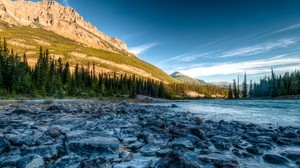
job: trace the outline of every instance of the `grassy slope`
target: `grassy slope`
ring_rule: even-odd
[[[112,61],[117,63],[122,64],[130,65],[150,73],[156,78],[160,79],[168,83],[171,83],[176,81],[167,74],[158,68],[146,62],[139,59],[126,56],[110,52],[85,46],[86,45],[81,44],[52,32],[42,29],[27,27],[13,27],[9,28],[6,24],[0,22],[0,29],[3,29],[0,32],[0,37],[3,38],[5,37],[8,40],[13,38],[26,40],[25,43],[26,45],[35,46],[35,48],[29,48],[22,46],[11,46],[15,52],[20,53],[31,51],[39,52],[39,47],[42,46],[49,49],[51,54],[64,55],[64,61],[68,61],[71,62],[71,65],[77,62],[87,65],[87,61],[83,59],[77,58],[68,54],[70,52],[77,52],[86,54],[89,56],[97,57],[103,59]],[[101,64],[101,62],[96,62],[96,65],[104,68],[111,69],[114,71],[119,71],[114,67],[112,67],[106,64]],[[51,46],[44,46],[33,40],[33,39],[39,39],[51,44]],[[30,58],[39,56],[37,54],[27,56]]]

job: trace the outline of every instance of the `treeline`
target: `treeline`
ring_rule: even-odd
[[[76,97],[90,97],[126,95],[130,97],[134,97],[138,94],[154,97],[165,98],[186,98],[185,91],[188,90],[196,91],[200,93],[204,93],[208,98],[215,94],[227,94],[227,92],[220,88],[211,86],[207,86],[180,84],[167,84],[147,78],[138,77],[134,75],[111,73],[96,73],[96,69],[95,64],[85,66],[77,64],[76,63],[75,70],[71,73],[69,62],[63,63],[61,58],[57,59],[51,58],[49,51],[41,48],[39,54],[37,62],[34,66],[30,67],[25,54],[21,57],[14,53],[13,50],[9,50],[5,38],[0,45],[0,96],[5,97],[13,97],[17,95],[22,95],[28,97],[51,97],[62,98],[67,96]]]
[[[31,67],[29,65],[25,54],[21,57],[14,53],[13,50],[9,51],[7,45],[5,38],[3,42],[0,45],[0,95],[6,97],[9,95],[13,96],[16,95],[22,95],[32,97],[51,97],[62,98],[66,96],[87,97],[91,97],[121,95],[128,95],[132,97],[139,94],[155,97],[168,98],[168,94],[163,83],[149,79],[137,77],[133,75],[110,73],[96,73],[95,64],[85,67],[76,63],[74,72],[71,74],[69,62],[63,63],[61,59],[55,59],[51,57],[48,50],[44,51],[41,47],[37,62],[35,66]]]
[[[263,78],[258,82],[252,83],[251,79],[249,85],[247,84],[246,73],[244,76],[244,81],[242,84],[242,89],[240,92],[239,85],[239,81],[237,87],[235,80],[233,80],[233,84],[231,88],[231,84],[230,86],[228,94],[228,99],[237,98],[259,97],[274,97],[283,96],[300,95],[300,72],[299,70],[295,70],[295,71],[291,73],[287,72],[283,75],[281,75],[277,76],[274,72],[272,67],[271,70],[271,76],[266,76]]]

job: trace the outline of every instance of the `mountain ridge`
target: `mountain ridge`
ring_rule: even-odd
[[[103,39],[102,42],[110,49],[98,47],[98,48],[70,37],[69,36],[65,36],[50,29],[48,25],[50,21],[46,19],[52,17],[40,17],[38,22],[30,20],[24,16],[27,14],[22,14],[18,17],[11,16],[12,11],[19,9],[21,4],[32,6],[39,9],[43,9],[47,7],[53,10],[53,6],[59,6],[60,10],[66,10],[68,14],[73,15],[68,18],[74,18],[73,14],[78,18],[82,18],[76,11],[72,12],[73,8],[65,7],[56,2],[52,1],[33,2],[21,0],[14,1],[8,0],[0,0],[0,38],[6,38],[9,48],[13,49],[18,55],[26,54],[30,65],[34,66],[37,60],[39,48],[49,49],[50,55],[56,59],[60,58],[65,62],[69,62],[72,70],[74,70],[75,65],[78,63],[86,67],[94,62],[96,67],[96,72],[100,73],[115,72],[118,74],[123,74],[134,75],[141,77],[162,81],[166,83],[172,83],[176,81],[163,71],[155,66],[142,60],[128,52],[125,42],[123,47],[119,47],[119,49]],[[62,20],[57,25],[63,26],[66,21]],[[27,10],[33,10],[32,7],[26,7],[21,10],[29,9]],[[109,39],[119,41],[115,38],[110,38],[109,36],[105,35]],[[81,20],[82,23],[90,24]],[[22,24],[17,20],[21,20],[23,24]],[[41,11],[36,9],[39,13]]]
[[[208,84],[204,81],[199,79],[195,79],[188,76],[180,72],[176,71],[171,74],[169,75],[173,78],[183,83],[194,84],[201,85]]]
[[[22,0],[18,0],[14,1],[10,0],[2,0],[0,4],[0,20],[10,24],[12,26],[29,26],[35,28],[37,27],[35,23],[37,23],[44,29],[49,30],[74,40],[95,48],[117,53],[124,55],[130,56],[134,57],[135,55],[129,52],[127,47],[125,43],[117,38],[113,37],[110,37],[97,29],[97,28],[90,23],[84,20],[84,18],[77,13],[74,9],[70,7],[64,6],[55,1],[51,0],[44,0],[39,2],[35,2]]]

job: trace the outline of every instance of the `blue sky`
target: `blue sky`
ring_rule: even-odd
[[[256,80],[269,73],[272,66],[274,69],[275,73],[279,74],[287,71],[292,71],[296,69],[300,69],[300,0],[294,0],[207,0],[205,1],[197,0],[87,0],[83,1],[75,0],[60,0],[62,4],[67,5],[75,9],[88,21],[110,36],[117,37],[127,43],[129,49],[133,52],[137,54],[139,58],[155,65],[169,73],[178,71],[195,78],[203,79],[208,82],[217,81],[232,81],[239,73],[242,78],[242,74],[246,71],[249,78]]]

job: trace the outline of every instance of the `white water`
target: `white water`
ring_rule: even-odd
[[[228,121],[236,121],[249,122],[261,125],[286,126],[300,127],[300,100],[197,100],[199,101],[177,102],[175,103],[180,107],[174,110],[179,111],[187,111],[198,114],[203,118],[207,120],[209,119],[217,121],[223,120]]]

